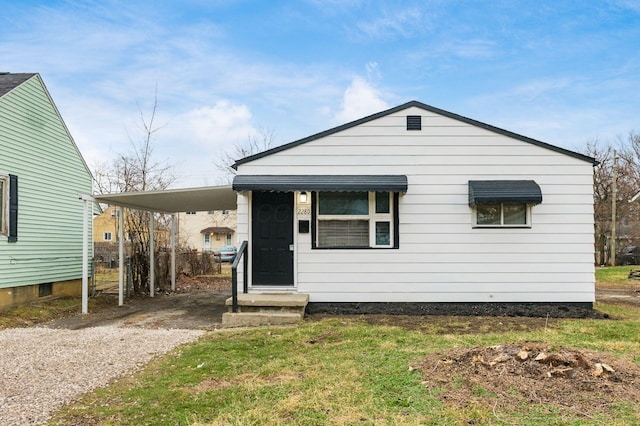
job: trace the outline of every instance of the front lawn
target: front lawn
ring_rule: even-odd
[[[511,331],[466,333],[456,326],[443,330],[441,318],[437,333],[423,332],[430,327],[407,328],[394,326],[391,318],[385,325],[367,323],[364,317],[338,317],[306,322],[297,328],[266,328],[250,330],[215,332],[169,356],[156,360],[140,374],[122,379],[106,389],[98,390],[59,412],[51,424],[152,425],[372,425],[512,424],[525,425],[605,424],[610,425],[635,424],[640,416],[638,397],[640,353],[640,308],[630,306],[598,305],[598,309],[617,319],[548,320],[533,327],[513,327]],[[507,364],[488,367],[490,359],[460,356],[462,352],[499,350],[510,345],[527,349],[544,346],[546,351],[577,359],[574,369],[585,367],[579,376],[569,365],[546,364],[548,375],[532,375],[526,389],[509,372]],[[470,373],[495,373],[499,384],[504,378],[504,389],[473,379]],[[605,363],[617,371],[594,377],[592,359]],[[415,321],[428,322],[430,317],[416,317]]]

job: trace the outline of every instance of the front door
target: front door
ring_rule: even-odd
[[[204,244],[203,251],[207,252],[211,251],[211,243],[210,234],[206,233],[204,235]]]
[[[252,286],[293,286],[293,253],[292,249],[293,241],[293,219],[294,197],[293,193],[271,192],[264,192],[254,191],[252,195]]]

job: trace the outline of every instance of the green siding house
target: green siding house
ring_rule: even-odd
[[[78,197],[79,193],[92,194],[92,176],[39,74],[35,73],[0,73],[0,309],[48,296],[80,294],[82,273],[83,203]]]

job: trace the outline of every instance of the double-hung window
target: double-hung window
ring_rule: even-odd
[[[396,227],[394,219],[395,212],[394,193],[388,192],[318,192],[315,206],[316,218],[315,247],[320,248],[390,248],[394,247]]]

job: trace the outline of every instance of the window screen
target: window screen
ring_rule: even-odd
[[[318,243],[320,247],[336,248],[339,247],[369,247],[369,220],[320,220],[318,223]]]

